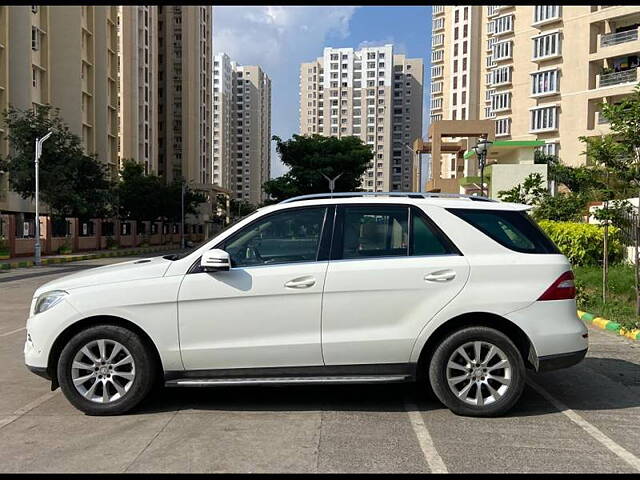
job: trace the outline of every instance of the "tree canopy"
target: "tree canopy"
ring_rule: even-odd
[[[110,192],[111,184],[107,178],[106,167],[94,156],[85,154],[80,138],[72,132],[59,116],[59,110],[47,105],[25,110],[16,109],[12,107],[3,113],[5,125],[9,132],[8,137],[11,152],[0,167],[8,172],[10,187],[24,198],[35,198],[35,167],[34,162],[35,140],[50,131],[53,135],[44,143],[39,165],[40,199],[48,205],[54,214],[80,217],[101,216],[109,214]]]
[[[307,136],[294,135],[291,139],[284,141],[277,136],[273,136],[277,151],[280,155],[282,163],[291,169],[282,176],[265,182],[264,187],[265,192],[273,197],[276,202],[299,195],[329,192],[328,181],[324,178],[323,174],[330,178],[343,174],[336,180],[335,192],[354,191],[359,189],[362,176],[373,159],[373,153],[370,146],[366,145],[358,138],[353,136],[340,138],[317,135]]]

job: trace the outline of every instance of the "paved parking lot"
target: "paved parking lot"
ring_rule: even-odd
[[[28,372],[23,364],[24,325],[33,291],[42,284],[66,273],[124,260],[102,259],[71,264],[0,272],[0,460],[0,472],[448,472],[640,472],[640,343],[590,328],[590,351],[584,362],[572,368],[551,373],[530,375],[521,402],[506,418],[476,419],[455,416],[412,385],[257,387],[158,390],[135,414],[117,417],[88,417],[68,405],[60,391],[50,392],[48,382]]]

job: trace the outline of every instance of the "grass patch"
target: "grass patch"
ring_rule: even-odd
[[[617,264],[609,267],[608,294],[606,305],[602,300],[602,269],[597,266],[577,266],[573,268],[576,279],[577,291],[577,301],[579,309],[618,323],[628,329],[640,328],[640,321],[635,313],[636,298],[635,293],[634,270],[633,265]]]

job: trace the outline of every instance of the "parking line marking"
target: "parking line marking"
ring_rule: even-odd
[[[563,403],[555,398],[535,382],[531,379],[527,379],[527,383],[535,390],[547,400],[554,405],[557,409],[585,431],[596,440],[627,463],[638,471],[640,471],[640,459],[610,438],[601,431]]]
[[[436,449],[431,436],[425,424],[421,413],[416,405],[409,400],[405,400],[405,408],[409,416],[410,422],[419,443],[428,465],[432,473],[448,473],[446,465]]]
[[[3,337],[8,336],[21,331],[26,330],[26,327],[22,327],[18,329],[17,329],[7,332],[0,334],[0,337]]]
[[[58,394],[59,390],[55,390],[57,391],[50,392],[44,395],[29,403],[23,407],[15,411],[10,415],[0,418],[0,429],[10,424],[53,397]]]

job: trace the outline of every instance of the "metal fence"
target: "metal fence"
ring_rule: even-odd
[[[638,29],[621,32],[602,35],[601,40],[600,46],[603,47],[615,45],[628,42],[634,41],[638,39]]]
[[[638,220],[638,214],[634,212],[624,212],[622,215],[623,221],[620,227],[620,239],[624,246],[634,246],[638,238],[637,224]]]

